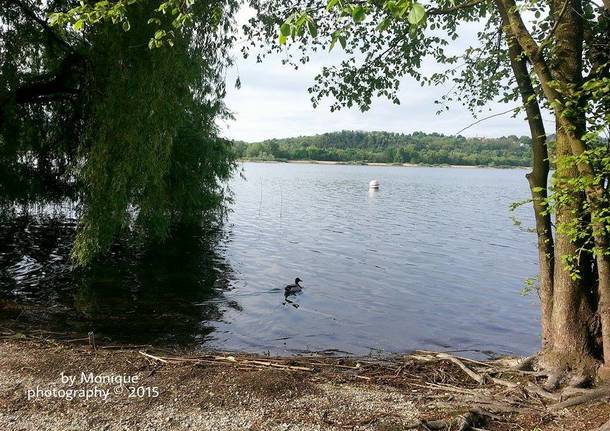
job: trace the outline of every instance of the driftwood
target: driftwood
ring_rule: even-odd
[[[460,368],[471,378],[481,385],[486,384],[489,380],[489,376],[479,374],[473,371],[469,368],[459,359],[451,355],[444,353],[440,353],[436,356],[442,359],[446,359],[454,363]]]
[[[449,354],[449,352],[437,352],[425,350],[418,350],[415,352],[424,354],[423,356],[415,355],[410,355],[410,357],[414,357],[425,358],[430,360],[434,360],[434,358],[438,358],[442,356],[450,356],[459,360],[463,362],[467,362],[471,363],[485,367],[494,368],[494,365],[487,362],[480,361],[460,356],[454,355]]]
[[[146,353],[142,351],[139,351],[139,355],[140,354],[151,359],[164,363],[168,363],[168,361],[162,358]]]
[[[481,385],[485,385],[485,384],[490,382],[498,385],[505,386],[511,388],[515,388],[521,385],[502,379],[497,378],[493,377],[486,373],[481,375],[465,365],[462,361],[462,359],[445,353],[440,353],[436,355],[439,358],[449,360],[455,364],[460,368],[470,377],[474,380]]]
[[[140,354],[146,357],[166,364],[171,363],[191,363],[195,364],[200,363],[212,363],[232,365],[249,366],[255,368],[273,368],[292,371],[303,371],[312,372],[315,370],[309,367],[288,365],[276,362],[239,358],[232,356],[218,356],[188,357],[172,357],[156,356],[139,350]]]

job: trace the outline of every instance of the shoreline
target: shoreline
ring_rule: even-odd
[[[237,163],[253,163],[302,164],[325,165],[363,166],[382,167],[395,167],[418,168],[430,167],[433,168],[448,168],[471,169],[505,169],[526,170],[531,169],[531,167],[525,166],[496,166],[474,165],[457,165],[445,164],[431,165],[425,164],[403,163],[364,162],[336,161],[312,160],[267,160],[245,159],[237,159]]]
[[[381,431],[475,429],[506,431],[519,429],[553,431],[597,428],[607,421],[610,411],[610,403],[598,402],[555,411],[546,407],[551,401],[534,396],[522,397],[536,381],[532,375],[515,370],[515,360],[476,361],[448,354],[423,351],[391,358],[329,358],[321,356],[280,357],[244,353],[194,352],[147,346],[98,345],[96,350],[79,340],[59,341],[42,334],[35,336],[1,331],[0,336],[0,424],[6,431],[31,431],[67,429],[121,430],[125,429],[239,431],[243,430],[302,431],[377,430]],[[117,380],[107,376],[119,376],[126,384],[106,384]],[[499,376],[494,380],[476,381],[480,376]],[[460,428],[465,422],[471,427]]]

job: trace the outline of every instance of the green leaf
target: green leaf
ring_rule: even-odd
[[[336,43],[337,39],[337,34],[335,31],[331,36],[331,42],[329,48],[329,53],[333,49]]]
[[[339,0],[329,0],[327,4],[326,9],[327,11],[331,11],[339,2]]]
[[[413,25],[418,25],[425,17],[426,13],[425,9],[422,5],[418,3],[414,3],[410,11],[409,10],[408,19],[409,23]]]
[[[73,24],[73,28],[77,31],[79,31],[83,29],[84,25],[84,21],[82,20],[78,20]]]
[[[312,37],[316,38],[318,33],[317,29],[317,25],[312,21],[308,21],[307,23],[307,27],[309,32]]]
[[[282,34],[280,34],[279,37],[279,44],[281,45],[285,45],[287,41],[287,36]]]
[[[391,19],[388,17],[386,17],[378,24],[377,29],[379,31],[385,31],[389,26],[391,22]]]
[[[281,35],[286,37],[290,35],[291,31],[291,25],[285,22],[280,26],[280,33]]]
[[[56,25],[58,23],[60,16],[58,13],[51,13],[49,17],[49,25],[52,27]]]
[[[128,20],[124,20],[126,21],[123,21],[122,26],[123,30],[125,31],[129,31],[130,29],[130,24]]]
[[[296,19],[295,24],[298,28],[299,27],[303,26],[308,19],[308,15],[305,13],[303,13]]]
[[[352,16],[353,20],[357,23],[361,22],[365,19],[366,15],[366,12],[363,6],[357,6],[353,8],[352,12]]]

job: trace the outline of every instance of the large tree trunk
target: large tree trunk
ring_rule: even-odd
[[[555,0],[554,13],[558,22],[555,33],[555,55],[562,59],[553,70],[553,76],[567,88],[580,88],[583,82],[582,71],[583,30],[582,15],[582,6],[580,0],[571,0],[568,9],[562,14],[565,0]],[[605,202],[603,185],[592,183],[586,190],[586,196],[590,207],[592,232],[595,247],[598,251],[596,258],[598,277],[598,292],[599,302],[597,310],[601,318],[603,354],[606,366],[610,366],[610,261],[606,253],[608,249],[608,241],[605,223],[601,217]],[[581,155],[586,149],[586,145],[582,140],[585,127],[584,108],[572,109],[570,113],[562,111],[562,105],[558,105],[555,109],[560,116],[559,126],[563,131],[570,146],[571,154],[575,156]],[[583,161],[577,165],[580,177],[592,179],[595,173],[591,164]],[[572,103],[579,102],[572,97]]]
[[[551,6],[554,20],[550,37],[553,41],[553,57],[562,60],[547,63],[544,53],[525,26],[514,0],[496,0],[497,4],[507,12],[510,33],[514,36],[531,63],[545,96],[555,111],[557,126],[557,158],[582,154],[586,147],[581,138],[584,128],[584,112],[576,106],[566,107],[567,95],[574,88],[578,89],[582,84],[583,29],[581,0],[554,0]],[[590,301],[591,286],[586,286],[582,283],[586,278],[576,280],[572,278],[564,263],[558,263],[566,256],[578,256],[578,245],[573,243],[567,235],[560,231],[556,234],[555,251],[554,284],[552,317],[553,327],[553,351],[567,367],[589,365],[593,359],[590,328],[593,312]],[[605,307],[600,312],[604,328],[604,337],[610,337],[610,317],[606,303],[610,303],[610,263],[605,255],[597,255],[597,262],[600,304]],[[600,190],[587,190],[586,197],[590,207],[595,245],[607,249],[605,232],[597,222],[595,214]],[[573,201],[557,206],[557,225],[564,225],[582,216],[578,201],[581,197],[573,195]],[[577,166],[559,166],[556,175],[560,181],[592,174],[591,166],[582,163]],[[610,361],[609,340],[604,345],[606,361]],[[591,271],[586,262],[580,262],[583,272]]]
[[[554,269],[554,286],[552,319],[553,329],[553,347],[550,359],[554,361],[554,366],[574,369],[589,368],[592,364],[593,357],[589,324],[593,316],[593,312],[588,297],[588,287],[585,283],[587,277],[577,278],[573,277],[570,269],[562,259],[566,256],[578,256],[580,244],[576,244],[571,238],[560,230],[556,231],[555,250],[555,258],[557,262]],[[582,215],[581,203],[582,197],[579,192],[565,191],[572,194],[566,203],[558,204],[556,208],[556,221],[558,226],[570,224],[575,218]],[[565,157],[571,155],[570,138],[561,127],[557,127],[556,148],[558,158]],[[555,173],[558,184],[576,177],[578,173],[576,166],[559,164]],[[590,261],[583,256],[579,263],[575,262],[576,268],[582,275],[589,271]]]
[[[543,352],[552,348],[552,320],[553,300],[554,244],[550,214],[546,211],[547,186],[549,170],[548,152],[546,142],[546,133],[542,119],[541,112],[532,83],[524,54],[516,39],[511,36],[507,11],[500,2],[499,9],[505,33],[507,37],[508,49],[511,65],[526,113],[532,139],[532,171],[526,175],[529,183],[532,196],[538,242],[539,274],[539,291],[541,303],[542,347]]]

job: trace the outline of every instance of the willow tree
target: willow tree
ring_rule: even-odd
[[[129,2],[130,6],[108,1],[95,4],[98,13],[115,13],[115,17],[96,22],[74,12],[75,3],[68,0],[33,2],[26,0],[5,0],[0,3],[0,202],[5,217],[34,211],[45,212],[51,207],[71,202],[77,207],[78,229],[72,254],[77,264],[87,264],[106,251],[117,238],[130,237],[141,243],[157,243],[168,239],[175,226],[201,223],[203,216],[219,212],[226,194],[222,183],[231,173],[233,162],[230,144],[218,136],[217,120],[229,115],[222,101],[225,91],[223,77],[225,68],[230,64],[229,50],[233,42],[233,15],[237,6],[236,1],[202,1],[189,5],[189,16],[174,27],[175,15],[159,13],[156,1]]]
[[[561,375],[591,373],[601,362],[610,367],[610,295],[608,178],[610,171],[607,137],[610,109],[609,50],[609,13],[603,6],[581,0],[552,0],[518,3],[514,0],[468,0],[462,3],[449,0],[438,0],[422,3],[411,0],[355,1],[346,0],[294,1],[289,3],[261,0],[255,3],[257,15],[245,29],[254,47],[263,48],[263,52],[282,51],[294,66],[307,61],[312,50],[343,48],[345,59],[339,64],[323,68],[310,89],[314,106],[326,97],[334,98],[331,110],[354,106],[367,111],[374,97],[385,97],[399,104],[398,91],[401,77],[409,76],[429,85],[451,83],[453,90],[439,101],[442,111],[452,100],[462,103],[479,115],[489,101],[519,102],[531,129],[533,170],[528,174],[536,222],[540,267],[539,281],[542,321],[542,363],[553,372],[549,385],[554,386]],[[557,166],[550,191],[547,187],[549,166],[547,136],[541,114],[544,107],[553,113],[556,120],[554,161]],[[456,54],[461,24],[479,22],[479,30],[469,46]],[[424,75],[421,65],[427,59],[447,66],[447,71]],[[556,227],[551,222],[552,212],[556,218]]]

